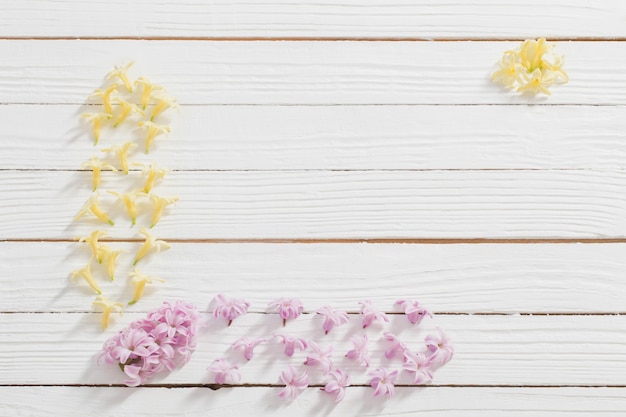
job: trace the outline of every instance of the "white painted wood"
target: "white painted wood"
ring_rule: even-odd
[[[329,303],[338,308],[358,312],[358,301],[369,299],[388,311],[394,311],[393,304],[399,298],[418,299],[435,312],[554,312],[584,313],[623,312],[626,295],[624,244],[506,244],[419,245],[413,244],[213,244],[177,243],[168,251],[148,258],[139,265],[144,272],[167,279],[165,284],[150,288],[143,300],[129,310],[146,312],[159,306],[162,300],[184,298],[204,307],[218,292],[250,300],[254,311],[262,311],[269,300],[282,296],[302,298],[306,312],[311,312]],[[89,257],[89,249],[76,243],[2,242],[0,248],[0,304],[3,312],[59,312],[88,311],[95,294],[83,283],[74,285],[69,282],[69,272],[82,267]],[[101,269],[94,266],[93,271],[104,294],[111,299],[129,301],[133,296],[126,277],[139,244],[123,243],[107,243],[113,247],[128,251],[119,257],[116,281],[111,282]]]
[[[626,233],[626,173],[621,171],[514,171],[318,171],[172,172],[153,191],[158,195],[180,195],[180,202],[167,209],[161,222],[153,230],[161,238],[409,238],[543,237],[575,238],[590,237],[621,237]],[[88,218],[71,222],[91,193],[91,172],[1,171],[0,182],[4,198],[0,200],[0,238],[70,238],[88,233],[96,227],[110,229],[108,225]],[[118,224],[110,232],[113,237],[140,237],[112,195],[102,195],[102,204]],[[102,189],[129,190],[143,185],[141,176],[136,172],[129,177],[105,171],[101,185]],[[138,219],[138,225],[149,225],[150,205]]]
[[[575,104],[624,105],[626,101],[626,42],[558,42],[556,51],[566,56],[565,68],[570,78],[570,84],[553,87],[553,96],[527,97],[505,91],[488,79],[504,51],[516,47],[518,42],[277,42],[267,41],[245,42],[178,41],[174,44],[170,41],[31,41],[19,40],[0,42],[0,55],[12,57],[0,70],[0,103],[83,103],[91,92],[103,82],[103,78],[114,65],[136,60],[132,76],[144,75],[164,85],[184,104],[469,104]]]
[[[250,106],[185,106],[181,111],[170,115],[172,131],[168,138],[156,140],[152,155],[171,169],[217,169],[221,170],[276,169],[517,169],[587,168],[610,169],[626,167],[625,107],[569,106]],[[126,126],[104,129],[100,147],[92,147],[91,131],[78,121],[77,106],[37,105],[0,106],[0,142],[1,168],[76,169],[91,155],[108,146],[138,136],[137,143],[142,143],[141,133],[132,132]],[[139,151],[132,158],[148,159]],[[27,122],[36,115],[37,123]]]
[[[266,0],[253,2],[214,0],[187,0],[175,3],[142,0],[130,2],[114,0],[105,3],[83,2],[77,0],[63,1],[26,0],[18,2],[5,2],[0,9],[3,19],[0,34],[4,36],[32,36],[113,37],[120,36],[235,37],[395,38],[399,37],[436,38],[561,37],[594,37],[611,38],[626,35],[624,3],[617,0],[604,0],[589,2],[583,0],[567,1],[514,1],[503,4],[487,0],[468,2],[442,2],[402,0],[389,4],[383,0],[309,1],[288,0],[279,2]]]
[[[462,388],[437,387],[417,388],[396,388],[397,395],[389,401],[372,397],[372,389],[363,387],[349,387],[344,401],[335,406],[331,398],[316,388],[308,388],[291,404],[275,397],[281,388],[225,388],[215,391],[205,388],[141,388],[137,389],[86,387],[0,387],[0,395],[4,399],[0,406],[0,411],[5,415],[30,415],[55,417],[61,415],[68,417],[133,415],[139,417],[166,417],[183,414],[189,417],[229,414],[244,417],[274,416],[278,417],[305,416],[318,416],[322,412],[327,416],[360,416],[375,412],[378,416],[406,417],[420,415],[439,417],[497,417],[508,416],[559,417],[566,413],[621,417],[626,406],[626,396],[623,388]]]
[[[412,328],[405,316],[393,315],[386,326],[374,325],[367,328],[371,366],[400,367],[400,358],[388,360],[382,356],[389,343],[379,340],[384,330],[392,331],[414,350],[422,350],[424,337],[438,325],[445,330],[455,345],[455,357],[435,374],[434,384],[475,385],[626,385],[626,318],[620,316],[439,316]],[[94,361],[104,341],[118,329],[143,315],[127,313],[107,332],[100,331],[98,314],[15,314],[0,314],[0,332],[3,342],[0,346],[0,384],[97,384],[122,383],[123,375],[117,366],[96,366]],[[298,352],[288,359],[277,340],[258,347],[252,360],[246,363],[241,353],[228,349],[233,342],[243,336],[268,336],[275,331],[283,331],[295,336],[318,340],[324,345],[334,345],[334,363],[350,373],[354,384],[367,382],[366,370],[343,356],[352,347],[349,336],[362,333],[360,316],[351,316],[351,322],[324,335],[320,317],[306,314],[282,327],[282,319],[276,314],[250,314],[237,318],[229,328],[224,320],[211,320],[199,338],[197,350],[188,364],[170,375],[155,377],[152,383],[213,383],[213,376],[205,370],[215,358],[227,357],[241,365],[242,383],[277,384],[280,371],[289,364],[301,366],[306,356],[305,352]],[[323,383],[322,377],[313,371],[309,383]],[[409,375],[403,375],[399,382],[411,383]]]

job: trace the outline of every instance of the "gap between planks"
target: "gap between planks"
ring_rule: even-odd
[[[278,384],[225,384],[221,385],[217,384],[203,384],[181,383],[179,384],[147,384],[136,387],[129,387],[123,384],[0,384],[0,387],[70,387],[109,388],[126,388],[130,389],[145,388],[208,388],[215,391],[220,389],[239,388],[279,388],[285,386]],[[429,387],[446,388],[524,388],[533,389],[552,388],[556,389],[563,388],[606,388],[625,389],[626,385],[614,384],[599,384],[579,385],[575,384],[559,385],[525,385],[503,384],[489,385],[491,384],[430,384],[426,385],[406,384],[395,384],[395,388],[425,388]],[[371,386],[367,384],[351,384],[349,388],[363,387],[370,388]],[[320,384],[310,384],[306,388],[322,388],[326,385]]]
[[[421,37],[300,37],[227,37],[179,36],[66,36],[9,36],[7,37],[0,37],[0,41],[26,40],[41,41],[95,40],[112,41],[118,40],[123,41],[197,41],[220,42],[252,42],[257,41],[296,42],[412,42],[520,42],[529,38],[507,37],[492,38],[478,37],[435,37],[431,38]],[[566,42],[570,41],[583,42],[626,42],[626,37],[549,37],[548,40],[552,42]]]

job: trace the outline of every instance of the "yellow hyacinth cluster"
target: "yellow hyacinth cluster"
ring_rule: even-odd
[[[535,40],[525,40],[517,49],[505,51],[499,63],[499,68],[492,74],[491,79],[502,84],[507,88],[514,89],[518,92],[523,93],[537,94],[542,93],[550,96],[549,88],[554,84],[568,83],[568,75],[563,71],[564,57],[552,53],[554,46],[547,42],[545,38]]]
[[[152,149],[155,139],[168,134],[171,130],[169,126],[161,121],[165,112],[169,109],[178,107],[176,100],[167,94],[163,87],[152,83],[145,77],[140,77],[133,81],[128,74],[133,62],[123,66],[117,66],[106,76],[107,84],[95,90],[89,97],[89,105],[95,109],[80,116],[89,123],[95,146],[99,144],[103,136],[109,142],[115,142],[116,132],[123,132],[124,140],[118,143],[110,143],[99,151],[107,156],[102,159],[95,154],[82,164],[82,168],[91,171],[92,193],[73,220],[87,218],[114,227],[115,207],[119,206],[128,216],[131,227],[137,227],[145,213],[145,225],[141,225],[137,233],[141,241],[129,265],[127,285],[134,288],[132,298],[126,304],[134,304],[142,297],[145,286],[164,281],[160,278],[144,274],[136,268],[130,269],[149,254],[171,248],[168,243],[153,236],[146,226],[153,228],[160,220],[167,207],[178,201],[178,197],[167,197],[155,194],[153,190],[162,180],[167,172],[153,161],[149,164],[137,161],[134,152],[139,147],[138,140],[146,155]],[[86,265],[72,272],[71,277],[73,281],[81,279],[98,295],[92,306],[102,312],[102,328],[107,329],[112,312],[123,312],[123,303],[112,301],[102,295],[98,275],[107,276],[106,282],[112,282],[118,274],[120,259],[125,257],[125,251],[111,247],[111,240],[105,243],[100,239],[109,236],[109,231],[96,229],[76,240],[88,248],[91,256]],[[103,194],[99,191],[103,172],[113,172],[124,176],[125,181],[111,181],[111,177],[104,177],[105,182],[117,183],[120,189],[110,190]]]

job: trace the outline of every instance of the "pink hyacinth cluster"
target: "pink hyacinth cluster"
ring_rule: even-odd
[[[127,328],[120,330],[117,334],[106,341],[98,358],[98,363],[103,362],[110,365],[118,365],[126,377],[124,383],[128,386],[137,386],[143,384],[155,374],[162,371],[173,371],[177,365],[187,364],[196,347],[196,337],[198,329],[203,323],[203,318],[194,305],[180,301],[173,302],[164,302],[162,306],[148,313],[145,318],[132,322]]]
[[[322,385],[321,390],[332,396],[337,403],[345,397],[345,391],[352,381],[348,371],[366,373],[374,395],[390,398],[394,395],[396,383],[420,385],[430,383],[436,370],[452,358],[454,350],[448,336],[438,327],[435,334],[426,335],[421,349],[414,350],[397,335],[386,331],[380,332],[390,320],[387,314],[377,309],[371,301],[361,301],[358,315],[360,322],[359,329],[349,337],[352,348],[343,351],[324,341],[323,337],[337,327],[350,323],[349,314],[326,305],[308,317],[319,322],[323,333],[313,338],[297,336],[284,331],[276,331],[266,337],[245,336],[234,341],[230,348],[239,353],[215,359],[208,369],[212,374],[216,384],[236,384],[242,380],[240,368],[255,357],[254,351],[259,345],[270,344],[277,346],[272,350],[287,362],[277,382],[282,388],[278,395],[293,401],[309,384]],[[219,295],[213,300],[215,318],[228,320],[228,328],[235,318],[246,313],[250,304],[244,300]],[[294,320],[302,315],[304,308],[300,300],[292,298],[278,298],[268,304],[269,311],[278,314],[284,327],[288,320]],[[417,301],[399,300],[394,304],[406,317],[411,326],[418,325],[425,318],[434,315]],[[380,358],[373,358],[370,353],[371,346],[385,346]],[[267,355],[272,349],[264,349],[263,355]],[[383,366],[372,366],[379,363]]]

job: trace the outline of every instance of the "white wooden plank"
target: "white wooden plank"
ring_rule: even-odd
[[[281,388],[225,388],[215,391],[205,388],[141,388],[137,389],[90,387],[0,387],[0,395],[3,399],[0,410],[5,415],[19,415],[55,417],[61,415],[68,417],[133,415],[139,417],[166,417],[183,414],[189,417],[224,414],[259,417],[265,416],[290,417],[294,415],[313,416],[323,413],[327,416],[361,416],[375,413],[379,416],[406,417],[420,415],[439,417],[495,417],[510,416],[559,417],[565,413],[621,417],[626,406],[626,395],[623,388],[457,388],[450,387],[397,388],[397,395],[389,401],[372,397],[372,388],[358,387],[348,387],[344,402],[334,405],[331,398],[316,388],[308,388],[291,404],[274,397]]]
[[[147,258],[141,267],[143,271],[167,279],[166,283],[154,288],[131,310],[145,312],[159,306],[163,299],[185,298],[203,307],[219,292],[250,300],[254,311],[262,311],[268,301],[280,295],[302,298],[306,312],[311,312],[329,303],[338,308],[358,312],[358,301],[370,299],[389,312],[397,298],[418,299],[435,312],[502,312],[506,313],[561,312],[593,313],[623,312],[626,295],[624,244],[540,244],[471,244],[449,245],[380,244],[206,244],[177,243],[167,252]],[[82,267],[89,257],[88,249],[75,243],[35,242],[2,242],[0,248],[0,304],[3,312],[89,311],[94,295],[85,284],[73,285],[69,282],[68,272]],[[107,297],[128,302],[133,296],[125,278],[139,244],[107,243],[111,246],[128,251],[119,257],[116,282],[110,282],[101,269],[93,268],[100,286]]]
[[[626,157],[624,107],[572,106],[252,106],[185,106],[180,112],[171,115],[172,131],[168,138],[155,141],[153,156],[172,169],[440,169],[518,169],[587,168],[610,169],[625,167]],[[79,122],[76,106],[38,105],[0,106],[0,142],[1,168],[36,169],[76,169],[91,155],[102,148],[138,135],[123,127],[104,129],[100,147],[94,149],[90,132]],[[132,158],[147,159],[140,151]],[[37,113],[37,123],[28,122]]]
[[[435,374],[435,385],[626,385],[626,317],[617,316],[438,316],[432,320],[426,320],[418,327],[412,327],[404,316],[394,314],[386,326],[373,325],[367,328],[371,365],[374,369],[381,366],[399,367],[401,359],[385,359],[383,353],[389,344],[381,339],[383,330],[390,330],[416,351],[422,349],[424,337],[437,326],[444,328],[455,346],[455,357]],[[97,366],[94,361],[104,341],[123,325],[144,316],[127,312],[108,333],[100,331],[98,314],[16,314],[0,314],[0,330],[3,342],[0,346],[0,384],[115,384],[123,382],[124,376],[117,366]],[[270,336],[275,330],[334,346],[333,361],[350,373],[354,384],[367,383],[366,370],[343,356],[352,346],[348,337],[363,332],[359,315],[351,315],[351,322],[324,335],[319,317],[304,315],[282,327],[282,319],[276,314],[248,314],[236,319],[229,328],[224,321],[211,320],[199,337],[197,350],[188,364],[170,375],[154,376],[152,383],[213,383],[213,378],[205,369],[215,359],[225,356],[240,364],[243,384],[276,384],[282,369],[290,363],[295,366],[301,365],[306,357],[306,352],[297,352],[290,358],[285,356],[277,340],[258,346],[253,359],[247,363],[240,353],[229,349],[233,342],[243,336]],[[309,383],[323,383],[321,376],[313,372]],[[398,383],[412,383],[410,375],[403,375]]]
[[[481,237],[504,238],[543,238],[622,237],[626,231],[626,173],[622,171],[515,171],[318,171],[172,172],[154,192],[161,195],[180,195],[180,201],[168,211],[153,232],[162,238],[472,238]],[[1,171],[0,178],[4,198],[0,200],[0,238],[72,238],[104,225],[93,218],[71,222],[91,192],[91,172]],[[110,231],[114,237],[139,237],[113,196],[102,195],[102,205],[119,224]],[[144,185],[137,171],[129,177],[106,171],[101,185],[103,189],[129,190]],[[138,219],[138,225],[149,225],[150,207]]]
[[[557,42],[557,52],[567,55],[565,68],[570,77],[569,85],[555,86],[551,97],[529,97],[507,92],[488,79],[505,50],[515,47],[518,42],[307,42],[113,41],[47,41],[17,40],[0,42],[0,55],[12,57],[0,70],[0,103],[83,103],[91,92],[102,83],[104,75],[116,64],[137,60],[131,76],[144,75],[164,85],[184,104],[528,104],[625,104],[626,98],[626,42]]]
[[[626,29],[623,23],[626,12],[623,1],[615,0],[603,0],[590,3],[583,0],[567,1],[512,1],[504,4],[486,0],[468,2],[441,2],[406,0],[395,1],[392,5],[382,0],[310,1],[287,0],[279,2],[266,0],[251,2],[215,0],[186,0],[175,4],[142,0],[131,2],[113,0],[106,3],[81,2],[77,0],[63,1],[26,0],[15,3],[2,4],[3,20],[0,35],[5,36],[57,36],[96,37],[135,36],[139,37],[162,36],[191,37],[307,37],[392,38],[396,37],[437,38],[463,37],[486,38],[509,37],[622,37],[626,35]]]

